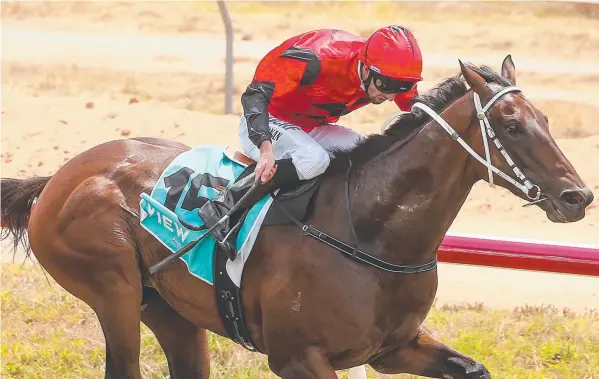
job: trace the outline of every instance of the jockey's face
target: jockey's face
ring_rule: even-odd
[[[386,101],[393,101],[396,95],[397,94],[389,94],[383,93],[376,89],[375,85],[371,82],[368,89],[367,93],[370,99],[373,104],[380,104]]]
[[[372,80],[371,80],[368,87],[366,92],[370,99],[373,104],[380,104],[386,101],[393,101],[396,95],[395,93],[390,94],[379,91],[374,84]],[[369,69],[365,67],[362,67],[362,75],[365,79],[369,73]]]

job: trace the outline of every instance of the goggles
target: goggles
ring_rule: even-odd
[[[408,92],[413,89],[417,82],[404,81],[397,79],[390,78],[377,73],[371,69],[370,74],[372,77],[372,81],[377,90],[383,93],[388,94]]]

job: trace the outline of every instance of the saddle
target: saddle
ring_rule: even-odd
[[[276,205],[270,208],[263,222],[263,226],[276,225],[288,225],[293,223],[285,213],[281,211],[280,206],[284,207],[293,217],[303,222],[309,218],[313,209],[311,202],[321,183],[322,176],[318,176],[308,180],[304,180],[298,185],[293,188],[282,191],[277,191],[273,196]],[[231,159],[247,166],[246,170],[241,173],[237,179],[237,181],[252,173],[257,162],[240,151],[227,146],[224,153]]]
[[[225,154],[231,159],[245,165],[250,166],[257,163],[256,161],[246,155],[242,152],[238,150],[235,150],[229,146],[228,146],[226,147],[225,148]]]

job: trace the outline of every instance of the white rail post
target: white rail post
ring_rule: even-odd
[[[360,366],[354,367],[349,370],[349,379],[367,379],[366,370],[366,369],[364,365]]]
[[[233,81],[233,43],[234,33],[231,18],[225,1],[221,0],[217,1],[225,28],[226,36],[226,62],[225,85],[225,114],[232,114]]]

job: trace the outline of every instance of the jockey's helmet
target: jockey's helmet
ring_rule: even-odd
[[[422,56],[418,43],[409,29],[396,25],[391,25],[380,29],[370,36],[360,51],[358,59],[370,70],[370,74],[363,82],[366,89],[372,80],[376,88],[383,93],[395,93],[406,92],[412,89],[417,82],[422,80],[421,74],[422,70]]]

